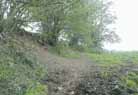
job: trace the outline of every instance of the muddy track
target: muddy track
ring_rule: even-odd
[[[135,66],[121,66],[108,68],[105,68],[97,66],[84,56],[80,56],[82,57],[78,59],[67,59],[60,57],[54,55],[45,51],[43,48],[39,49],[38,54],[40,61],[44,64],[45,64],[47,71],[47,76],[43,81],[44,83],[48,85],[48,95],[128,95],[130,94],[111,94],[111,92],[110,91],[114,89],[117,85],[111,83],[117,83],[117,81],[120,77],[123,74],[127,74],[127,72],[133,70],[137,70],[137,67]],[[105,79],[100,77],[101,72],[104,72],[107,71],[112,74],[108,77],[110,78],[105,78]],[[81,83],[83,82],[84,84]],[[85,87],[86,89],[83,88]],[[116,93],[116,91],[114,92]],[[87,89],[89,90],[86,90]],[[91,94],[92,93],[94,94]]]

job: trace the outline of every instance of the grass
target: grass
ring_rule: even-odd
[[[137,64],[138,62],[138,52],[134,51],[136,52],[111,52],[95,53],[83,53],[76,51],[74,51],[70,49],[65,49],[61,51],[60,54],[62,57],[69,58],[81,58],[81,54],[82,55],[89,58],[94,63],[102,65],[102,64],[107,65],[122,64]]]
[[[63,48],[65,49],[60,50],[60,52],[58,54],[63,57],[68,58],[81,58],[81,55],[85,56],[86,57],[87,57],[92,60],[92,62],[96,63],[97,64],[105,64],[109,65],[110,63],[110,65],[117,64],[137,64],[138,62],[138,53],[137,51],[129,52],[111,52],[95,53],[83,53],[66,48],[68,49]],[[56,49],[54,49],[49,50],[52,51]],[[56,51],[55,54],[57,53]]]
[[[68,58],[80,58],[81,55],[80,52],[69,50],[62,52],[61,56]]]
[[[47,87],[40,83],[40,81],[46,73],[44,68],[43,67],[37,59],[32,49],[33,49],[32,45],[28,42],[26,43],[23,41],[18,39],[18,40],[14,38],[4,38],[7,40],[3,41],[1,39],[0,44],[0,95],[46,95],[47,91]],[[36,92],[37,90],[37,94]],[[35,89],[32,89],[33,88]]]
[[[67,47],[62,47],[64,48],[60,47],[62,48],[56,47],[49,47],[50,54],[51,53],[52,53],[58,56],[64,57],[69,59],[72,58],[80,58],[81,54],[79,51],[77,51],[70,49]]]
[[[114,52],[110,53],[87,53],[86,56],[87,56],[96,63],[101,64],[125,64],[123,63],[128,64],[137,64],[138,62],[138,52]]]
[[[128,74],[126,76],[122,77],[121,81],[122,85],[126,88],[132,89],[132,90],[137,92],[138,88],[138,72],[128,72]],[[138,95],[138,94],[132,94],[134,95]]]

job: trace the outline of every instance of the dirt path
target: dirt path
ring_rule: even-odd
[[[46,66],[48,73],[48,78],[44,80],[48,85],[49,87],[49,94],[47,95],[74,95],[74,91],[73,90],[79,81],[81,81],[81,79],[85,73],[88,73],[91,68],[92,67],[98,69],[96,65],[90,63],[92,63],[92,62],[84,56],[84,57],[82,56],[81,58],[77,59],[68,59],[56,56],[52,54],[47,52],[43,49],[41,49],[43,48],[39,49],[38,54],[39,58],[42,63],[46,64]]]
[[[105,70],[108,68],[102,68],[94,64],[88,59],[84,56],[80,56],[82,57],[78,59],[69,59],[63,58],[47,52],[42,48],[38,49],[38,55],[41,62],[41,63],[45,64],[48,74],[46,79],[43,80],[44,83],[48,85],[48,91],[49,91],[48,95],[128,95],[129,94],[111,94],[110,91],[119,85],[117,84],[111,84],[113,83],[117,83],[117,81],[120,77],[123,74],[127,74],[128,71],[132,70],[132,68],[137,69],[138,67],[133,67],[129,66],[125,67],[124,66],[112,67],[108,70]],[[104,71],[109,71],[109,75],[111,71],[111,75],[108,76],[110,77],[105,78],[98,75],[99,73],[103,72],[104,75]],[[84,81],[85,77],[87,77],[86,81]],[[82,80],[84,83],[85,84],[81,84]],[[78,93],[77,91],[79,88],[79,94]],[[89,92],[89,90],[92,91],[94,92]],[[82,89],[85,87],[87,89]],[[76,89],[78,87],[79,87],[77,90]],[[80,84],[82,85],[80,87]],[[85,94],[83,93],[84,91],[85,93]],[[116,91],[114,92],[116,93]],[[105,74],[106,76],[106,73]],[[92,93],[94,94],[91,94]]]

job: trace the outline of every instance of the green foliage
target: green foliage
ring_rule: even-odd
[[[81,54],[80,56],[80,52],[71,50],[72,49],[65,49],[67,50],[62,50],[62,51],[60,55],[67,58],[80,58]]]
[[[1,41],[0,44],[0,94],[3,95],[26,95],[26,91],[30,91],[28,90],[30,87],[31,89],[34,84],[38,83],[40,84],[36,86],[36,89],[38,89],[42,88],[40,82],[40,81],[43,77],[45,74],[44,68],[43,67],[37,60],[34,54],[32,53],[31,48],[32,47],[25,46],[28,44],[26,44],[21,41],[17,40],[13,38],[11,39],[9,38],[4,41]],[[46,94],[42,94],[40,95],[44,95]],[[39,91],[41,92],[40,89]]]
[[[61,35],[63,39],[66,39],[66,44],[72,48],[78,49],[82,51],[88,50],[99,51],[102,47],[102,42],[106,40],[107,41],[112,41],[113,43],[113,39],[117,38],[117,35],[111,30],[107,28],[107,25],[110,24],[114,23],[115,18],[108,10],[111,3],[109,2],[106,3],[104,0],[71,0],[32,0],[28,1],[20,0],[1,0],[0,3],[0,21],[1,19],[0,26],[0,32],[17,32],[30,31],[26,28],[30,28],[34,29],[35,27],[36,26],[40,28],[38,30],[42,37],[38,37],[39,41],[43,44],[45,45],[45,43],[54,47],[60,43],[59,37],[60,39]],[[33,26],[31,25],[36,23],[40,23],[37,25]]]
[[[32,87],[28,89],[27,90],[25,95],[45,95],[47,92],[47,87],[46,86],[39,83],[38,83],[34,86],[36,87]]]
[[[127,79],[126,82],[127,86],[130,87],[137,87],[137,83],[136,85],[135,81]]]
[[[88,53],[85,55],[92,59],[92,61],[96,62],[94,63],[107,64],[109,65],[114,64],[127,64],[125,63],[130,64],[137,64],[138,60],[138,53],[136,52],[115,52],[111,53]]]
[[[120,57],[119,59],[118,57],[111,54],[103,54],[105,53],[98,54],[94,53],[96,54],[87,54],[87,56],[89,56],[94,62],[102,64],[117,64],[121,63]]]
[[[132,89],[133,91],[137,91],[138,89],[138,75],[137,71],[135,72],[136,71],[132,72],[134,71],[130,72],[125,76],[122,78],[122,82],[125,88]]]
[[[59,55],[63,57],[70,58],[80,58],[80,51],[79,53],[77,49],[76,51],[69,48],[67,44],[66,46],[65,44],[61,42],[62,43],[60,43],[55,47],[49,47],[49,51],[52,53]]]
[[[39,22],[41,23],[40,27],[40,31],[42,34],[41,40],[44,44],[46,43],[52,46],[57,47],[59,47],[58,46],[60,42],[59,38],[62,36],[63,39],[67,39],[65,41],[68,45],[69,47],[77,49],[83,51],[89,50],[98,51],[102,48],[102,43],[105,39],[106,38],[109,42],[113,37],[113,35],[111,37],[110,34],[114,34],[116,33],[111,32],[107,27],[108,24],[112,24],[114,22],[115,18],[112,14],[110,14],[108,9],[111,3],[110,2],[106,3],[102,0],[91,0],[93,1],[85,0],[69,0],[71,1],[65,0],[43,0],[41,1],[33,0],[33,2],[30,2],[31,6],[29,6],[29,11],[32,16],[33,21]]]
[[[28,20],[29,14],[25,11],[27,11],[27,4],[25,4],[24,0],[17,1],[15,0],[0,0],[0,22],[1,20],[0,25],[0,32],[13,32],[11,33],[16,32],[24,31],[25,30],[21,27],[23,27],[27,25],[26,20]]]

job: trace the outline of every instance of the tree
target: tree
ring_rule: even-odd
[[[29,0],[31,1],[23,0],[1,0],[0,10],[1,12],[0,19],[1,21],[0,32],[14,32],[25,31],[23,27],[30,27],[29,24],[35,23],[39,23],[39,31],[41,35],[42,41],[42,43],[46,43],[54,47],[58,45],[61,41],[62,40],[59,40],[60,37],[66,39],[65,42],[69,46],[73,48],[80,48],[85,50],[86,49],[98,50],[102,48],[102,45],[103,41],[112,41],[112,42],[116,41],[117,35],[111,30],[107,28],[108,25],[114,23],[115,17],[110,13],[109,8],[111,4],[110,2],[106,2],[103,0]]]
[[[1,18],[1,24],[0,22],[1,28],[1,32],[11,32],[20,31],[22,25],[23,26],[24,24],[25,16],[27,15],[24,15],[26,11],[24,6],[26,5],[23,3],[21,3],[15,0],[2,0],[0,1],[1,7],[0,5],[1,9],[1,16],[0,20]]]
[[[58,43],[58,39],[61,33],[61,32],[64,28],[64,26],[65,18],[67,14],[70,10],[70,7],[78,1],[80,0],[51,0],[53,1],[49,0],[43,0],[38,3],[36,0],[34,0],[34,7],[33,5],[31,9],[30,7],[31,16],[32,14],[33,20],[34,20],[41,23],[41,27],[39,28],[41,28],[42,36],[44,36],[46,38],[46,42],[51,45],[54,46]],[[37,3],[39,5],[36,5],[36,1]]]
[[[67,17],[67,26],[65,27],[68,27],[67,33],[70,35],[68,36],[70,40],[70,45],[74,47],[75,46],[76,48],[81,47],[84,49],[88,49],[94,51],[100,50],[102,49],[102,45],[103,41],[116,42],[118,39],[118,37],[114,31],[113,33],[113,30],[108,28],[108,24],[109,25],[115,22],[116,17],[110,13],[109,8],[111,6],[112,2],[104,2],[104,0],[90,0],[84,1],[82,0],[81,2],[77,3],[75,7],[71,10],[72,12]]]

